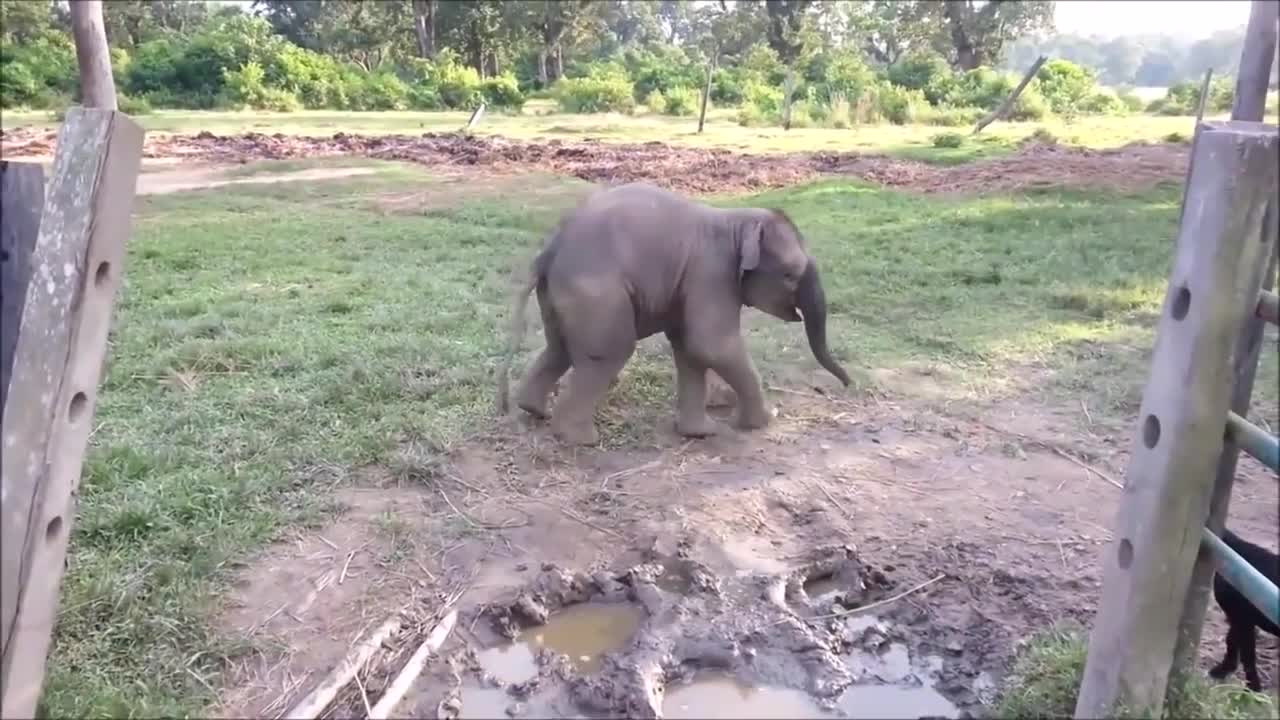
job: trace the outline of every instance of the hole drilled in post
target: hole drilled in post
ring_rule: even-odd
[[[1191,299],[1191,293],[1187,287],[1183,286],[1178,289],[1174,298],[1171,309],[1171,315],[1176,320],[1181,320],[1185,318],[1189,310]]]
[[[95,287],[100,288],[105,287],[109,280],[111,268],[109,262],[103,261],[97,267],[94,278]]]
[[[52,542],[57,539],[61,533],[63,522],[61,516],[56,516],[49,521],[46,527],[46,541]]]
[[[1129,539],[1122,539],[1119,545],[1117,560],[1121,569],[1127,569],[1131,566],[1133,558],[1133,546]]]
[[[70,402],[68,410],[68,416],[71,423],[78,423],[87,408],[87,397],[85,393],[81,392],[77,392],[73,396]]]
[[[1158,419],[1155,415],[1148,415],[1144,421],[1143,426],[1143,442],[1146,448],[1150,449],[1154,449],[1159,442],[1161,431],[1160,423]]]

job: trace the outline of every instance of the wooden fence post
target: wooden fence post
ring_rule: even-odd
[[[30,259],[36,243],[44,202],[44,175],[42,167],[39,163],[0,161],[0,408],[4,407],[30,272]],[[9,617],[7,611],[4,616],[4,631],[0,637],[7,636]],[[8,598],[8,589],[4,587],[5,597]]]
[[[104,359],[115,294],[121,282],[124,254],[143,146],[144,130],[126,115],[115,111],[74,107],[69,110],[57,137],[57,148],[37,242],[31,260],[31,278],[13,363],[12,380],[3,411],[3,449],[2,464],[4,588],[17,587],[16,614],[3,639],[0,675],[0,717],[33,717],[41,690],[80,475],[96,402],[96,391]]]
[[[1236,87],[1232,120],[1262,122],[1272,60],[1277,47],[1277,35],[1280,31],[1280,3],[1255,1],[1252,6]],[[1184,676],[1195,671],[1197,656],[1216,567],[1212,554],[1203,548],[1197,557],[1183,607],[1175,651],[1174,676]],[[1241,417],[1247,417],[1265,329],[1265,321],[1251,316],[1234,344],[1234,362],[1230,409]],[[1229,434],[1218,459],[1206,525],[1217,535],[1223,530],[1228,513],[1240,448]],[[1265,229],[1271,251],[1260,262],[1266,267],[1261,287],[1268,290],[1274,287],[1278,259],[1280,255],[1280,211],[1273,199],[1268,225]]]
[[[1075,711],[1076,718],[1108,717],[1120,706],[1143,717],[1161,716],[1183,604],[1188,587],[1209,505],[1213,474],[1223,443],[1232,377],[1230,347],[1255,309],[1265,256],[1274,240],[1264,232],[1265,217],[1280,185],[1280,174],[1275,161],[1280,142],[1276,129],[1255,122],[1205,123],[1193,158],[1194,175],[1188,178],[1187,210],[1180,228],[1174,263],[1160,321],[1114,536],[1104,555],[1102,598],[1089,643],[1087,660]]]

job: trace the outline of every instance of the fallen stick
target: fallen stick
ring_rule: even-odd
[[[354,678],[356,674],[388,637],[401,627],[400,615],[397,613],[356,646],[354,654],[349,654],[330,676],[283,716],[295,720],[314,720],[334,699],[342,688]]]
[[[1053,448],[1055,453],[1089,472],[1090,472],[1117,488],[1123,490],[1125,486],[1109,475],[1093,467],[1058,448]]]
[[[850,616],[864,612],[896,601],[921,590],[945,578],[945,574],[941,574],[931,579],[897,594],[870,604],[838,612],[810,617],[805,619],[812,621],[841,618]],[[783,618],[769,625],[774,625],[784,623],[792,618]]]
[[[368,714],[369,720],[381,720],[387,717],[402,698],[423,670],[427,660],[431,654],[437,651],[451,632],[456,622],[458,613],[456,609],[449,611],[435,627],[406,663],[394,680]]]

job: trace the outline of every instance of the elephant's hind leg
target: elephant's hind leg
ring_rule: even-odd
[[[679,434],[688,437],[705,437],[716,433],[716,425],[706,414],[708,366],[688,352],[680,335],[669,331],[667,337],[672,347],[676,370],[677,391],[676,414],[676,429]]]
[[[633,311],[628,297],[620,294],[576,298],[572,301],[579,310],[571,324],[566,324],[563,333],[573,370],[569,377],[566,390],[557,401],[552,418],[552,430],[565,442],[581,445],[595,445],[599,440],[594,421],[595,410],[613,382],[633,354],[636,344]]]
[[[544,420],[549,416],[547,405],[549,396],[559,380],[570,367],[571,361],[558,320],[544,297],[540,292],[539,301],[543,322],[546,345],[529,369],[516,394],[517,406],[534,416]]]

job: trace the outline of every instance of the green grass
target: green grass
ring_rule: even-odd
[[[1030,639],[1019,655],[990,716],[1011,719],[1073,716],[1087,653],[1087,633],[1075,625],[1063,625],[1042,632]],[[1251,720],[1278,717],[1276,700],[1265,694],[1251,692],[1237,682],[1216,683],[1198,674],[1186,679],[1181,687],[1172,692],[1164,710],[1164,718],[1212,718],[1226,720]]]
[[[697,119],[648,114],[630,116],[617,114],[573,115],[558,113],[548,101],[531,101],[521,113],[487,113],[476,133],[525,140],[593,138],[613,142],[637,142],[658,141],[702,147],[721,147],[749,152],[826,151],[881,152],[933,162],[956,162],[1003,153],[1040,128],[1069,144],[1100,148],[1120,146],[1135,141],[1156,141],[1175,132],[1190,134],[1194,123],[1193,118],[1138,115],[1123,117],[1084,117],[1074,120],[1053,119],[1035,123],[996,122],[960,149],[935,149],[930,138],[949,129],[925,125],[896,126],[888,124],[866,125],[846,129],[798,128],[786,132],[779,127],[749,128],[736,124],[736,108],[710,110],[704,134],[696,134]],[[205,131],[224,134],[252,131],[298,135],[330,135],[337,132],[368,134],[447,132],[462,130],[470,114],[465,112],[368,112],[308,111],[293,113],[245,112],[160,111],[136,118],[148,131],[186,133]],[[1,122],[4,128],[55,125],[53,113],[6,111]],[[968,127],[957,131],[968,134]]]
[[[443,449],[492,420],[493,371],[503,344],[510,268],[525,261],[571,198],[578,180],[529,182],[529,195],[506,189],[485,194],[482,178],[457,197],[458,183],[437,182],[420,167],[381,164],[378,174],[319,182],[246,185],[140,198],[84,482],[43,705],[46,717],[200,715],[229,659],[247,651],[242,641],[220,635],[210,621],[236,564],[287,528],[328,518],[333,489],[369,463],[391,464],[404,443]],[[1078,394],[1122,411],[1141,391],[1152,320],[1163,294],[1180,193],[1174,186],[1136,195],[1043,192],[1024,196],[957,199],[906,195],[846,181],[831,181],[718,202],[784,207],[806,235],[822,267],[832,314],[830,334],[836,354],[854,370],[921,362],[955,369],[953,395],[961,400],[997,393],[1031,393],[1047,402]],[[616,414],[621,407],[650,419],[635,426],[651,433],[670,411],[671,363],[659,338],[645,343],[611,397],[605,443],[631,442]],[[749,343],[766,379],[814,367],[795,326],[755,318]],[[432,210],[389,215],[375,202],[382,193],[404,193],[406,186],[431,198]],[[1275,371],[1259,380],[1259,406],[1275,407]],[[1030,381],[1020,368],[1045,367],[1051,379]],[[541,341],[531,329],[518,368]]]

